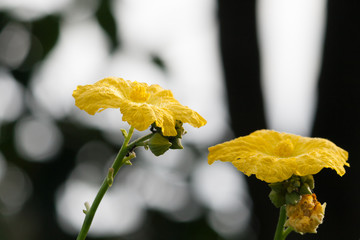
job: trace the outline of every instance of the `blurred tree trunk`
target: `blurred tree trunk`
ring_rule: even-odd
[[[256,1],[250,0],[234,1],[228,1],[218,0],[218,7],[220,34],[220,43],[223,67],[226,82],[226,86],[232,127],[236,137],[246,135],[258,129],[266,128],[263,101],[260,83],[259,54],[256,27]],[[277,209],[273,206],[268,198],[269,188],[266,183],[260,181],[254,177],[246,177],[253,202],[253,217],[251,221],[251,227],[258,235],[259,239],[271,239],[275,231],[278,214]]]
[[[315,190],[318,194],[318,200],[327,202],[326,212],[324,224],[319,229],[318,239],[359,239],[360,235],[358,228],[360,221],[358,217],[360,213],[360,191],[358,173],[360,169],[360,48],[360,2],[356,0],[347,1],[328,0],[327,13],[327,24],[323,56],[323,62],[320,74],[318,88],[318,99],[317,112],[313,132],[313,136],[328,138],[349,152],[349,162],[351,167],[346,169],[347,173],[341,178],[329,170],[323,170],[316,178],[317,186]]]
[[[359,169],[360,147],[360,8],[360,2],[355,0],[347,1],[328,0],[326,33],[323,54],[323,60],[319,80],[317,110],[313,131],[313,136],[327,138],[349,151],[351,168],[347,168],[347,172],[341,179],[333,170],[323,169],[316,177],[316,191],[319,201],[328,203],[324,223],[319,227],[318,234],[307,234],[305,239],[336,239],[340,237],[344,239],[359,239],[360,235],[356,228],[359,223],[358,217],[360,213],[360,188],[356,173]],[[243,1],[218,1],[221,51],[227,90],[232,127],[236,136],[244,136],[257,129],[266,128],[263,101],[260,83],[259,55],[256,31],[256,1],[247,0]],[[253,177],[247,178],[249,189],[253,202],[253,217],[251,226],[257,234],[257,238],[261,240],[271,239],[274,233],[278,212],[268,199],[269,190],[266,184]],[[290,239],[304,239],[304,236],[297,234],[291,234]]]

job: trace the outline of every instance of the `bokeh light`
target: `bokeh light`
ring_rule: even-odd
[[[199,163],[194,175],[194,183],[193,185],[195,194],[211,211],[209,212],[208,219],[211,226],[222,235],[227,236],[237,236],[242,233],[249,223],[251,210],[251,203],[247,191],[247,187],[243,176],[234,167],[229,164],[225,164],[220,162],[216,162],[210,166],[205,161],[200,163]]]
[[[55,124],[49,120],[33,118],[22,118],[17,124],[15,130],[15,145],[19,153],[25,158],[32,161],[45,161],[49,160],[57,154],[61,150],[63,140],[61,132]]]
[[[2,0],[0,3],[0,9],[5,9],[18,18],[25,20],[29,20],[39,18],[45,15],[51,14],[59,11],[65,8],[65,7],[74,0],[66,0],[60,1],[52,0],[48,1],[44,0],[33,0],[29,1],[17,0]]]
[[[23,87],[15,80],[12,76],[5,72],[5,70],[0,69],[0,103],[1,101],[0,108],[0,124],[5,121],[8,122],[16,120],[20,115],[24,109],[23,97],[24,93]]]
[[[8,23],[5,27],[0,34],[0,52],[2,53],[0,56],[0,63],[7,65],[10,69],[18,67],[23,61],[28,53],[30,46],[30,36],[29,32],[23,25],[14,23]]]
[[[22,170],[11,163],[6,163],[4,156],[0,153],[0,169],[1,167],[0,176],[0,214],[6,216],[15,214],[21,210],[25,203],[31,195],[32,191],[32,185],[26,173]]]

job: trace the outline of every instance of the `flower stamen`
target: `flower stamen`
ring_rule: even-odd
[[[291,140],[290,139],[286,139],[281,141],[275,146],[275,154],[277,154],[277,156],[285,158],[286,157],[288,157],[292,155],[294,148],[294,146]]]
[[[130,98],[133,102],[142,103],[146,102],[150,97],[151,94],[147,92],[145,87],[140,84],[134,81],[135,85],[132,90],[130,94]]]

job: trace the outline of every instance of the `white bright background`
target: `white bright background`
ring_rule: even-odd
[[[216,2],[208,0],[131,0],[113,1],[113,10],[122,42],[122,49],[112,55],[108,54],[109,44],[100,27],[91,16],[96,6],[96,1],[1,0],[0,9],[8,9],[21,19],[32,19],[59,11],[64,17],[58,43],[43,64],[39,65],[28,90],[23,89],[8,72],[0,68],[0,124],[18,118],[26,106],[32,110],[32,116],[17,123],[16,136],[17,148],[31,161],[46,161],[61,148],[62,134],[52,121],[66,117],[100,129],[115,143],[119,142],[120,134],[112,134],[127,125],[119,126],[122,118],[117,110],[107,110],[100,114],[91,117],[75,107],[71,94],[77,85],[89,84],[107,76],[116,76],[151,84],[156,83],[172,91],[179,101],[197,111],[209,121],[202,129],[188,129],[188,134],[184,140],[203,148],[217,143],[229,129],[229,122],[217,39]],[[195,219],[202,213],[201,208],[194,203],[194,199],[209,208],[208,219],[210,225],[223,236],[235,236],[243,231],[250,214],[250,207],[246,204],[248,196],[243,177],[231,166],[220,162],[208,167],[205,153],[202,160],[194,162],[190,152],[185,151],[173,151],[160,158],[146,158],[128,171],[122,171],[118,181],[102,202],[89,235],[114,235],[131,233],[140,228],[146,216],[146,208],[158,209],[177,221],[187,221]],[[259,0],[257,6],[263,89],[267,120],[271,129],[309,136],[314,115],[316,80],[318,75],[325,16],[325,0]],[[88,159],[98,150],[109,155],[109,160],[113,158],[114,153],[101,143],[91,142],[80,148],[77,158],[78,165],[64,185],[57,191],[58,221],[64,229],[75,234],[80,227],[84,216],[81,210],[85,201],[91,201],[97,192],[105,167],[96,163],[99,159]],[[8,207],[9,214],[19,211],[31,192],[31,184],[23,172],[11,164],[7,164],[0,152],[0,184],[3,178],[14,183],[12,191],[0,190],[0,198]],[[30,33],[17,24],[10,24],[0,34],[0,46],[7,46],[2,49],[1,60],[11,67],[20,65],[29,49]],[[161,71],[152,64],[149,58],[151,53],[156,53],[166,62],[167,72]],[[192,180],[190,184],[185,180],[190,176]],[[150,154],[141,152],[141,157]]]

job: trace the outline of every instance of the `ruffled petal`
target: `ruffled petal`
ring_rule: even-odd
[[[172,104],[169,107],[173,113],[176,119],[181,121],[184,123],[189,123],[191,126],[199,128],[205,125],[207,122],[201,115],[187,107],[180,104]]]
[[[75,105],[81,109],[81,110],[85,110],[88,114],[94,115],[95,113],[100,112],[108,108],[119,108],[121,103],[123,99],[127,97],[131,89],[127,82],[122,79],[114,78],[106,78],[99,81],[94,84],[81,86],[78,86],[76,90],[73,91],[73,96],[75,99]]]
[[[153,109],[153,107],[145,103],[136,103],[126,100],[125,100],[120,103],[120,110],[123,115],[123,116],[122,120],[127,122],[136,129],[140,131],[143,131],[147,129],[150,125],[156,121],[156,115]]]
[[[155,108],[156,110],[155,112],[156,116],[156,120],[155,124],[162,129],[162,132],[164,136],[176,136],[177,134],[176,127],[175,129],[176,120],[171,112],[166,108]]]
[[[315,174],[325,168],[329,168],[334,169],[341,177],[345,172],[344,166],[350,166],[347,162],[348,156],[347,152],[328,140],[320,138],[313,138],[303,137],[292,134],[284,133],[268,130],[259,130],[247,136],[238,138],[209,148],[208,162],[211,164],[216,160],[232,162],[237,169],[249,176],[255,174],[258,179],[271,183],[276,182],[280,182],[290,178],[293,175],[303,176]]]
[[[92,115],[107,108],[119,108],[123,116],[123,121],[127,122],[137,130],[142,131],[148,128],[154,121],[158,127],[162,128],[162,131],[165,136],[174,136],[178,134],[175,128],[176,119],[184,123],[188,123],[195,127],[200,127],[206,124],[206,120],[196,112],[187,107],[181,105],[173,96],[171,90],[165,90],[158,85],[149,85],[145,83],[141,83],[134,81],[125,80],[120,78],[106,78],[91,85],[79,86],[73,93],[76,106]]]

